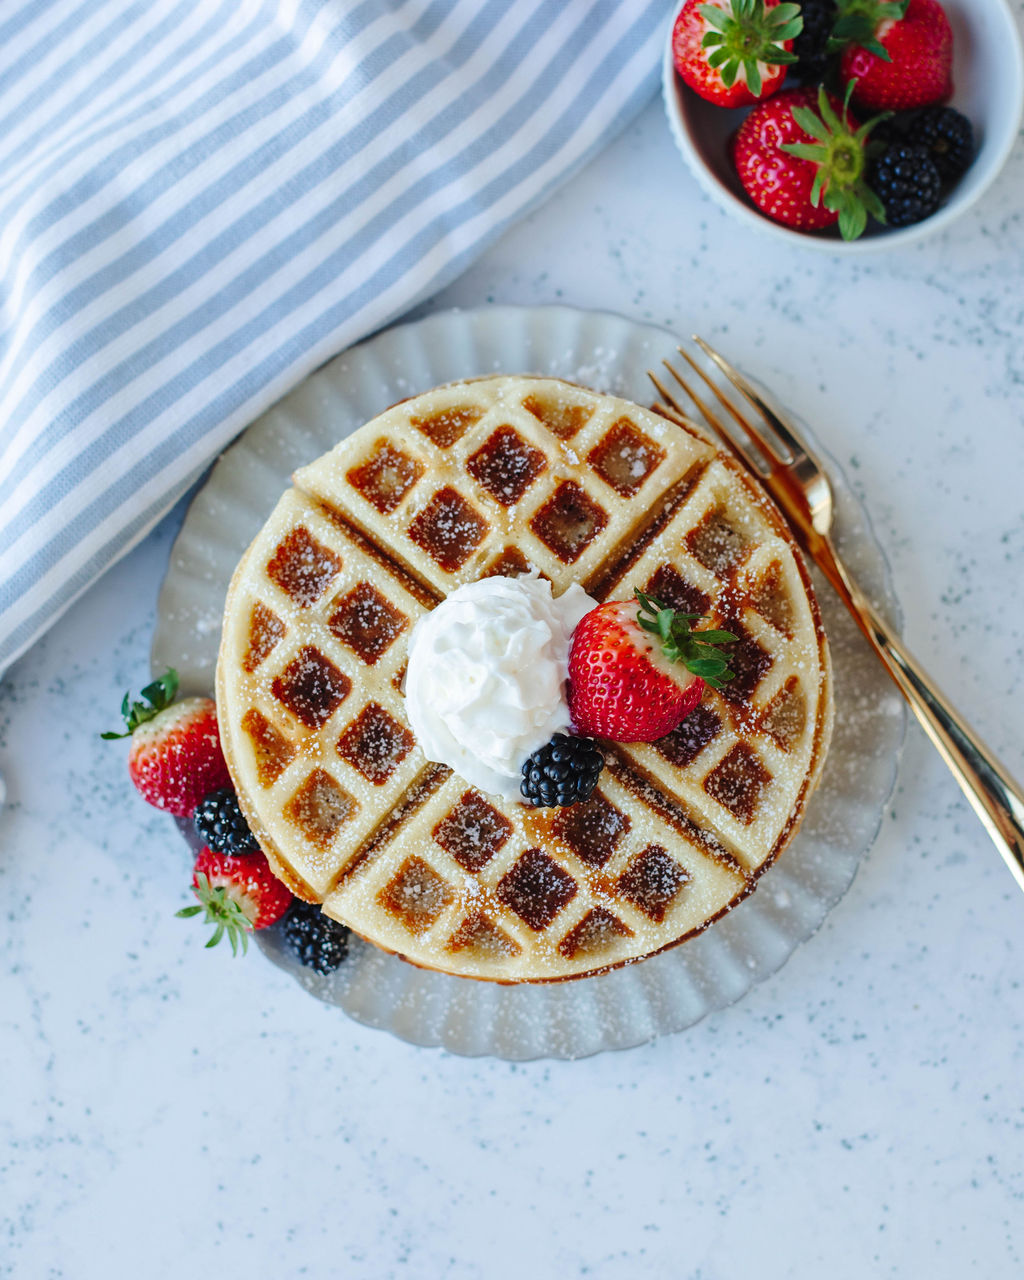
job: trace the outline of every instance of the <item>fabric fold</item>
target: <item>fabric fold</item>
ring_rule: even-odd
[[[240,430],[327,358],[390,322],[454,278],[485,247],[619,132],[654,92],[670,6],[666,0],[91,0],[23,0],[0,25],[0,669],[7,667],[99,575],[146,533]]]

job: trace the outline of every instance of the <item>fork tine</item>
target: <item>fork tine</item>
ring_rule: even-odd
[[[749,382],[715,350],[698,335],[692,335],[692,339],[736,389],[749,405],[759,413],[768,424],[777,439],[784,447],[784,451],[771,450],[770,442],[759,435],[759,429],[748,422],[742,423],[765,448],[776,453],[781,461],[789,465],[797,464],[807,456],[804,447],[778,415],[763,399]]]
[[[678,352],[705,384],[743,433],[745,439],[755,444],[763,455],[761,469],[764,470],[764,464],[770,465],[777,460],[776,452],[756,429],[752,429],[750,424],[731,401],[725,396],[722,390],[695,361],[683,347],[678,346]]]
[[[678,370],[666,359],[661,362],[676,382],[683,390],[705,420],[717,431],[722,431],[722,425],[710,408],[683,379]],[[656,382],[663,394],[672,394],[665,392],[663,388]],[[679,405],[672,399],[672,403]]]
[[[683,389],[718,435],[745,464],[762,474],[768,474],[773,460],[773,455],[761,442],[756,432],[751,431],[743,418],[682,347],[677,347],[678,352],[710,390],[740,429],[739,433],[729,428],[718,414],[699,396],[674,365],[667,361],[662,361],[675,380]]]
[[[693,392],[670,363],[662,361],[696,406],[718,438],[737,458],[743,467],[754,467],[765,474],[764,458],[749,458],[739,443],[714,414]],[[680,403],[676,395],[668,389],[652,370],[647,370],[648,376],[661,396],[663,403],[656,403],[652,408],[683,426],[689,426],[693,418]]]
[[[743,463],[747,461],[736,441],[710,409],[686,384],[678,372],[666,359],[661,362],[694,403],[709,426]],[[673,392],[666,387],[652,369],[648,369],[648,378],[653,382],[665,404],[655,404],[655,410],[667,410],[666,417],[670,417],[685,427],[692,417],[682,406]]]
[[[654,412],[687,428],[692,425],[692,418],[675,396],[659,379],[653,369],[648,369],[648,376],[663,401],[653,404]],[[694,395],[667,360],[661,363],[675,375],[678,382],[699,409],[718,438],[736,457],[743,466],[751,466],[750,462],[734,439],[710,411]]]
[[[675,395],[664,384],[653,370],[647,369],[647,375],[661,397],[661,401],[655,403],[652,407],[655,411],[684,427],[689,426],[693,418],[688,414]]]
[[[688,425],[688,420],[679,410],[675,403],[667,403],[663,401],[656,401],[651,405],[652,411],[674,422],[679,426],[684,427]]]

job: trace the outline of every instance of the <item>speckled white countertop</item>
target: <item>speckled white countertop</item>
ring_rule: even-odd
[[[215,1269],[225,1276],[456,1279],[685,1277],[692,1280],[1016,1277],[1024,1270],[1024,900],[936,755],[912,726],[893,809],[847,897],[776,977],[698,1027],[638,1049],[572,1063],[512,1065],[411,1048],[319,1004],[256,953],[241,961],[202,949],[203,935],[172,917],[184,900],[188,857],[173,824],[133,797],[120,751],[95,736],[114,723],[122,691],[145,676],[155,601],[180,509],[79,603],[0,683],[0,764],[10,790],[0,829],[0,1276],[75,1280],[174,1277]],[[737,230],[683,172],[656,103],[617,144],[427,308],[564,301],[705,334],[814,426],[857,484],[891,558],[910,645],[1019,778],[1024,772],[1021,710],[1024,658],[1024,146],[986,199],[948,234],[903,254],[842,260],[789,249]]]

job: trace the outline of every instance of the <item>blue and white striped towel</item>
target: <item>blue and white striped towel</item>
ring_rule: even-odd
[[[144,535],[237,432],[323,360],[394,318],[455,276],[480,250],[612,137],[652,95],[671,0],[8,0],[0,18],[0,672],[103,571]]]

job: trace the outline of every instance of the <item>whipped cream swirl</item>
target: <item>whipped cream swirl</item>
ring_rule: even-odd
[[[516,578],[492,577],[461,586],[416,624],[412,634],[405,684],[406,708],[410,724],[427,759],[447,765],[478,789],[511,800],[520,798],[521,765],[556,732],[569,730],[570,720],[565,688],[571,635],[581,618],[598,604],[574,583],[560,597],[552,597],[551,584],[533,574]]]

